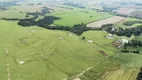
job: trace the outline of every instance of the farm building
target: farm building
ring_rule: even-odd
[[[130,42],[126,39],[122,39],[118,41],[122,44],[117,47],[120,48],[124,45],[124,44]]]

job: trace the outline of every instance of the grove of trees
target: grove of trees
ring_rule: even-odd
[[[142,21],[136,20],[134,21],[127,21],[123,23],[124,25],[128,26],[132,26],[134,24],[138,23],[142,23]]]
[[[101,29],[104,30],[105,30],[110,33],[115,34],[119,36],[124,36],[131,37],[132,35],[137,36],[139,36],[142,32],[142,25],[140,25],[134,28],[130,28],[124,29],[125,28],[120,28],[113,30],[114,28],[113,24],[105,24],[107,25],[103,25]]]
[[[141,47],[142,47],[142,41],[138,40],[133,40],[129,41],[129,42],[124,44],[124,49],[121,50],[121,52],[128,53],[135,53],[139,54],[141,52],[139,50],[135,50],[136,48]],[[131,48],[129,49],[128,47],[132,47],[132,50]]]

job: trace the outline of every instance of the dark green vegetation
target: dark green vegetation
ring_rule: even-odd
[[[141,50],[140,50],[142,47],[142,41],[140,40],[133,40],[129,41],[129,42],[124,44],[124,49],[121,50],[121,52],[128,53],[132,53],[141,54]]]
[[[137,80],[142,80],[142,69],[141,67],[139,74],[138,72]]]
[[[28,12],[26,16],[31,16],[29,15],[36,16],[46,16],[44,15],[49,14],[51,9],[47,8],[48,7],[43,7],[41,10],[41,12],[31,12],[33,13],[29,12]]]
[[[128,21],[124,22],[124,25],[129,26],[131,26],[137,23],[142,23],[142,21],[138,21],[140,20],[136,21]]]
[[[114,29],[113,25],[114,26],[113,24],[107,24],[107,25],[103,25],[103,27],[101,29],[103,29],[109,32],[110,33],[118,35],[118,36],[127,36],[127,37],[131,37],[133,34],[134,36],[138,36],[141,35],[142,32],[142,25],[140,25],[134,28],[126,28],[125,30],[124,28],[117,28],[117,29]],[[113,30],[114,29],[114,30]]]

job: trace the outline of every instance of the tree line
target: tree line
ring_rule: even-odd
[[[127,21],[123,23],[124,25],[128,26],[132,26],[134,24],[138,23],[142,23],[142,21],[136,20],[134,21]]]
[[[127,44],[126,42],[124,46],[127,47],[129,46],[134,47],[142,47],[142,41],[138,40],[133,40],[129,41]]]
[[[139,54],[141,52],[138,50],[132,50],[127,48],[130,47],[134,47],[134,49],[140,47],[142,47],[142,41],[138,40],[133,40],[129,41],[129,42],[124,44],[124,49],[121,50],[121,52],[128,53],[135,53]]]
[[[42,19],[40,19],[37,21],[34,20],[38,18],[38,16],[33,17],[35,18],[24,19],[20,19],[18,23],[18,25],[24,26],[25,27],[37,25],[37,26],[49,29],[56,30],[63,30],[72,32],[78,35],[80,35],[85,31],[91,30],[91,28],[87,28],[85,24],[81,23],[82,24],[77,24],[72,27],[66,26],[62,26],[58,25],[54,26],[49,26],[51,25],[51,23],[52,25],[55,20],[59,20],[61,18],[52,16],[46,16]]]
[[[50,8],[44,7],[41,9],[41,12],[35,11],[37,12],[28,12],[26,16],[27,18],[29,15],[36,16],[43,16],[48,13],[50,13]]]
[[[121,27],[116,29],[116,27],[114,30],[114,25],[112,24],[107,24],[102,26],[101,30],[105,30],[110,33],[115,34],[118,36],[124,36],[131,37],[132,35],[137,36],[139,36],[142,32],[142,25],[140,25],[134,28],[129,28],[125,29],[121,28]]]

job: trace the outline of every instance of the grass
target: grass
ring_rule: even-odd
[[[52,15],[58,17],[62,18],[61,19],[54,22],[55,25],[59,25],[72,27],[73,25],[82,23],[82,22],[86,24],[90,23],[91,22],[100,20],[113,16],[108,14],[108,13],[101,12],[97,12],[92,10],[89,10],[85,9],[87,10],[79,9],[73,9],[75,10],[71,10],[56,12],[54,12],[49,15]]]
[[[13,80],[61,80],[68,77],[76,74],[81,72],[87,68],[95,64],[93,63],[96,62],[102,63],[101,59],[103,59],[104,55],[100,54],[99,50],[100,50],[103,45],[104,50],[103,48],[103,50],[109,54],[113,54],[114,49],[115,50],[112,46],[108,47],[108,44],[109,46],[111,42],[110,40],[105,38],[104,36],[107,35],[107,32],[92,31],[86,32],[81,36],[86,36],[86,40],[82,40],[79,36],[75,35],[69,36],[69,32],[63,31],[49,30],[35,26],[31,27],[22,27],[17,25],[17,22],[4,21],[0,20],[0,26],[2,26],[0,30],[0,37],[1,35],[0,42],[1,48],[0,50],[2,55],[0,57],[1,65],[4,65],[0,67],[1,72],[0,73],[0,79],[4,80],[7,78],[5,58],[6,60],[6,58],[4,54],[5,52],[5,48],[8,48],[9,52],[9,53],[8,57],[10,66],[11,78]],[[91,44],[86,41],[89,39],[96,40],[100,40],[99,44],[93,43],[95,44]],[[26,64],[20,65],[18,62],[22,60],[24,60]],[[101,34],[99,35],[89,36],[87,35],[92,35],[90,34]],[[106,41],[106,42],[101,41],[102,39]],[[36,30],[33,33],[32,30]],[[60,39],[61,36],[64,39]],[[93,37],[95,38],[90,38]],[[113,51],[108,51],[111,50]]]
[[[74,35],[70,36],[69,37],[70,32],[57,30],[50,30],[42,28],[36,26],[28,27],[24,27],[17,25],[17,21],[8,21],[0,20],[0,27],[1,25],[0,34],[0,80],[7,80],[6,59],[5,52],[6,48],[8,49],[9,53],[8,58],[10,66],[11,80],[62,80],[62,79],[70,77],[80,73],[86,69],[92,66],[94,66],[91,70],[87,71],[83,76],[81,76],[82,80],[95,80],[101,78],[105,79],[106,80],[134,80],[135,77],[139,70],[139,67],[141,67],[142,61],[141,59],[142,57],[141,55],[133,54],[128,54],[118,53],[118,51],[114,46],[113,48],[112,43],[115,39],[116,40],[123,38],[126,38],[130,40],[136,37],[132,36],[130,39],[128,38],[123,36],[121,37],[115,36],[115,38],[111,40],[104,37],[109,34],[108,33],[104,31],[88,31],[84,32],[81,36],[78,36],[72,33]],[[59,17],[63,18],[59,20],[54,22],[54,25],[62,25],[71,27],[75,24],[81,23],[82,22],[86,23],[86,24],[90,22],[99,20],[110,17],[111,15],[104,13],[99,13],[95,11],[87,10],[83,10],[75,8],[75,10],[71,10],[55,12],[50,14]],[[11,11],[10,10],[11,15],[8,15],[4,17],[11,18],[23,18],[23,14],[16,16],[15,17],[15,12]],[[100,51],[104,51],[108,56],[107,57],[100,53]],[[20,66],[19,61],[23,61],[21,60],[25,61],[25,64],[21,65]],[[88,39],[93,41],[93,43],[88,43]],[[83,35],[85,38],[85,40],[82,40]],[[137,37],[136,38],[141,40],[141,37]],[[0,14],[4,14],[4,12],[0,12]],[[83,11],[87,11],[89,13],[87,13]],[[16,13],[19,14],[18,10]],[[92,18],[90,17],[92,14]],[[118,73],[120,74],[115,74]]]
[[[13,9],[15,8],[9,8],[10,10],[1,11],[0,14],[0,18],[16,18],[20,19],[25,18],[26,14],[27,13],[20,13],[20,11],[16,10]]]
[[[98,68],[96,64],[92,69],[88,71],[81,77],[82,79],[83,80],[97,80],[95,79],[102,80],[135,80],[139,71],[140,68],[142,64],[142,59],[141,61],[142,55],[135,54],[131,53],[133,54],[129,53],[130,54],[124,53],[120,53],[118,54],[112,55],[107,58],[104,58],[103,63],[98,63],[101,65],[98,70],[97,68]]]

